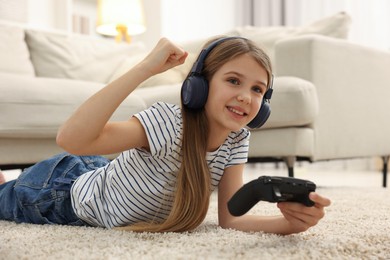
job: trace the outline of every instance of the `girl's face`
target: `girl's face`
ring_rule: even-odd
[[[267,72],[255,59],[248,54],[244,54],[224,64],[214,75],[209,83],[209,93],[205,108],[206,114],[208,118],[210,130],[228,134],[231,131],[236,131],[246,126],[257,114],[261,105],[263,97],[267,89]]]

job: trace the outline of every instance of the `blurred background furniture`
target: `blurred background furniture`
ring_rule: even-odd
[[[296,160],[316,161],[374,156],[384,158],[383,185],[386,186],[387,163],[390,153],[390,125],[388,118],[390,90],[387,85],[389,81],[390,53],[352,43],[346,40],[350,19],[346,13],[339,13],[303,27],[239,27],[223,34],[228,35],[239,35],[252,39],[265,48],[271,56],[275,70],[274,94],[271,102],[272,112],[271,117],[263,128],[252,131],[249,155],[249,162],[280,160],[287,162],[290,177],[294,175],[294,164]],[[29,165],[61,151],[55,142],[56,133],[61,123],[86,99],[109,82],[121,75],[145,56],[147,51],[143,43],[116,44],[107,40],[99,40],[88,37],[63,33],[34,30],[2,23],[0,27],[0,53],[2,58],[0,62],[0,167],[4,169]],[[147,80],[126,100],[114,116],[112,120],[125,120],[131,115],[148,107],[156,101],[163,101],[180,104],[180,87],[205,39],[182,42],[183,48],[190,52],[187,62],[183,65]]]

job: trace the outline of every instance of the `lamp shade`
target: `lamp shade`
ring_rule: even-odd
[[[122,27],[126,28],[128,34],[135,35],[143,33],[146,29],[144,17],[144,12],[142,2],[141,0],[98,0],[98,16],[97,25],[96,29],[97,33],[108,36],[118,36],[118,28]]]

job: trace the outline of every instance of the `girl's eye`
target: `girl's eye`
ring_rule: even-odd
[[[234,78],[229,78],[228,81],[229,82],[235,85],[239,85],[240,83],[238,79]]]
[[[258,86],[254,86],[252,89],[257,93],[264,94],[265,90],[264,88]]]

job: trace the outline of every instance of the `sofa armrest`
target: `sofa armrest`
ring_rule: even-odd
[[[389,71],[390,65],[390,52],[383,51],[363,46],[343,40],[317,35],[308,35],[300,37],[292,38],[278,42],[276,48],[275,64],[277,76],[292,76],[301,78],[311,82],[316,86],[319,104],[319,115],[314,124],[315,136],[315,150],[312,160],[347,158],[373,156],[390,154],[390,75]]]

